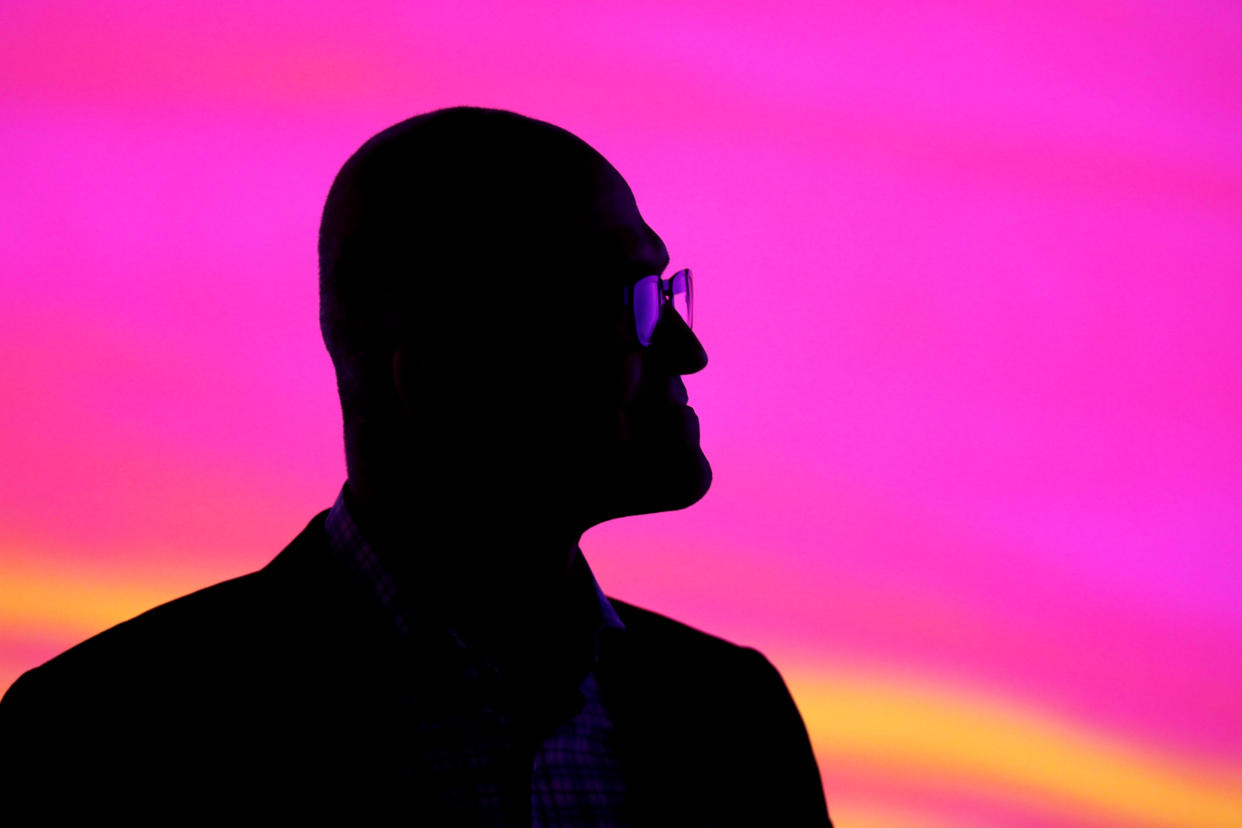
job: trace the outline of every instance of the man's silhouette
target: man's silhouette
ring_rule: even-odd
[[[263,570],[185,596],[102,633],[20,677],[0,704],[1,806],[179,818],[209,812],[397,819],[432,824],[828,824],[821,784],[802,721],[778,673],[761,654],[602,595],[578,546],[584,530],[612,518],[688,507],[705,495],[712,477],[680,376],[703,369],[707,355],[689,327],[691,277],[657,278],[670,262],[664,244],[641,217],[625,180],[601,155],[567,131],[511,112],[460,107],[413,117],[373,137],[347,161],[329,191],[320,232],[321,329],[339,381],[348,476],[338,498]]]

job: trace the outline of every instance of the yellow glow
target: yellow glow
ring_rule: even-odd
[[[834,803],[830,798],[829,805],[831,818],[837,828],[998,828],[993,825],[988,825],[975,821],[967,821],[956,815],[952,818],[934,817],[923,811],[894,807],[887,803],[867,801],[853,801],[844,806]]]
[[[52,573],[10,567],[0,581],[0,626],[9,633],[34,633],[42,637],[85,637],[96,633],[189,591],[180,584],[135,583],[115,577],[104,579],[92,575],[67,576],[63,573]]]
[[[900,788],[905,780],[1007,803],[1039,813],[1081,814],[1094,820],[1128,825],[1235,826],[1242,824],[1242,768],[1169,754],[1134,741],[1093,731],[1087,726],[965,686],[954,686],[920,677],[908,678],[834,670],[782,660],[781,666],[803,714],[823,768],[845,767],[873,774],[880,783]],[[85,573],[74,579],[56,571],[8,570],[0,581],[0,625],[6,632],[76,641],[192,589],[196,584],[136,583],[113,576],[105,581]],[[933,824],[930,814],[911,814],[880,802],[843,802],[834,796],[829,778],[828,802],[841,825],[862,828]]]
[[[962,687],[950,687],[920,679],[899,680],[875,675],[822,674],[811,676],[789,668],[785,672],[823,766],[874,768],[879,778],[918,778],[922,784],[936,782],[957,791],[980,790],[993,800],[999,796],[1019,805],[1027,802],[1045,812],[1079,813],[1127,825],[1230,826],[1242,825],[1242,769],[1162,755],[1142,745],[1111,739],[1040,711],[1033,710]],[[902,824],[877,815],[870,824]],[[830,810],[834,800],[828,789]]]

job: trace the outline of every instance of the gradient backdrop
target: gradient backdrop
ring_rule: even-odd
[[[712,363],[687,381],[717,481],[703,502],[684,512],[617,521],[589,532],[582,544],[606,591],[766,652],[783,671],[808,725],[839,826],[1242,825],[1242,5],[1221,2],[597,3],[6,2],[0,14],[0,257],[0,555],[0,686],[87,635],[189,590],[263,566],[336,494],[345,474],[333,377],[317,331],[315,240],[321,203],[337,167],[370,134],[413,113],[458,102],[509,108],[565,126],[596,146],[628,177],[646,218],[697,277],[696,327]]]

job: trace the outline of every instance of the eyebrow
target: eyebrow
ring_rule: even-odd
[[[641,256],[630,263],[636,281],[647,276],[662,274],[669,264],[670,258],[663,244],[648,227],[648,244],[644,245]]]
[[[661,275],[668,266],[668,261],[666,257],[664,264],[659,266],[652,264],[656,259],[646,259],[634,262],[628,267],[624,269],[628,277],[632,277],[631,282],[635,282],[652,275]]]
[[[651,228],[646,227],[642,237],[638,240],[629,232],[621,231],[603,232],[596,235],[593,242],[588,242],[588,248],[602,248],[607,252],[598,262],[606,270],[614,274],[628,285],[648,276],[662,274],[669,264],[670,258],[663,243]],[[628,254],[633,248],[635,241],[639,242],[636,254],[632,259]]]
[[[657,260],[662,262],[654,272],[658,274],[662,273],[669,265],[670,259],[667,249],[662,240],[651,228],[644,224],[651,249],[660,251],[661,255],[658,256]]]

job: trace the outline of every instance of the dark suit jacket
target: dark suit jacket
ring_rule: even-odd
[[[419,780],[400,778],[393,721],[397,721],[403,671],[419,669],[409,658],[394,658],[395,636],[371,597],[342,574],[328,554],[323,511],[264,569],[184,596],[105,631],[20,677],[0,703],[0,803],[8,815],[30,806],[49,816],[61,812],[100,814],[114,810],[131,819],[178,819],[174,814],[342,816],[437,823],[419,793]],[[599,668],[601,688],[616,724],[639,824],[829,825],[821,781],[802,720],[778,672],[762,655],[621,601],[612,602],[627,627],[622,648]]]

